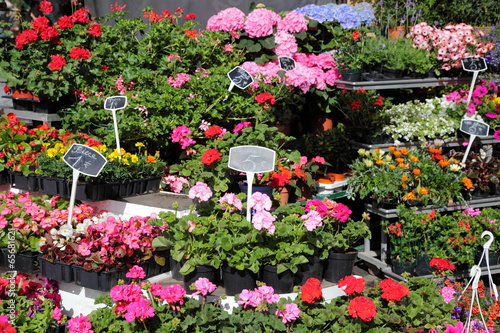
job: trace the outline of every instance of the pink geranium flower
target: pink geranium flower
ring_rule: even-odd
[[[196,288],[197,291],[193,293],[193,297],[194,296],[201,294],[203,296],[205,296],[211,293],[217,289],[217,286],[213,283],[207,278],[206,278],[200,277],[202,278],[197,279],[194,284]]]
[[[212,192],[206,183],[201,182],[197,182],[189,191],[188,196],[191,199],[198,199],[201,201],[207,201],[211,198],[213,193]]]
[[[126,273],[126,277],[128,278],[135,279],[143,279],[147,276],[146,275],[143,268],[139,266],[135,265]]]

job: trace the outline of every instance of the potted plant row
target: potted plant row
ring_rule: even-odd
[[[357,221],[350,218],[351,212],[347,206],[329,199],[307,201],[304,207],[299,203],[281,206],[266,195],[259,192],[255,193],[244,203],[245,194],[228,193],[217,199],[206,184],[200,182],[190,189],[190,197],[196,200],[198,214],[191,214],[178,218],[172,213],[160,213],[159,217],[165,220],[170,227],[165,231],[162,237],[157,237],[153,243],[158,248],[169,248],[172,258],[181,263],[179,272],[185,276],[183,280],[189,279],[199,266],[212,267],[216,272],[221,266],[225,277],[224,283],[247,275],[254,276],[249,285],[260,279],[282,292],[291,292],[294,283],[301,284],[305,282],[304,276],[315,274],[316,278],[322,279],[324,270],[321,266],[322,262],[328,260],[330,253],[344,253],[352,251],[352,247],[361,239],[370,236],[369,228],[363,220]],[[246,219],[245,209],[248,204],[253,212],[250,222]],[[351,273],[356,255],[355,253],[346,274]],[[338,265],[330,264],[331,271],[338,269]],[[326,276],[330,281],[339,280],[334,276]],[[233,272],[237,276],[229,278],[226,274]],[[268,273],[272,273],[274,280],[266,278]],[[313,273],[308,269],[317,270]]]

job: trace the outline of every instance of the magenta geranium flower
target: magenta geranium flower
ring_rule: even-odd
[[[135,265],[126,273],[126,277],[128,278],[137,279],[143,279],[147,276],[146,275],[143,268],[139,266]]]

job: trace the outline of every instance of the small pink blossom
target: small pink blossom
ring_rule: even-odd
[[[201,294],[203,297],[211,293],[217,289],[217,286],[213,283],[207,278],[202,277],[198,279],[197,279],[194,284],[196,288],[197,291],[193,293],[193,297],[194,296]]]
[[[244,128],[249,127],[251,126],[251,122],[242,122],[236,125],[235,126],[233,130],[233,133],[238,133]]]
[[[270,210],[272,206],[272,202],[269,196],[266,194],[259,192],[255,192],[251,195],[250,200],[250,204],[251,208],[257,211],[261,211],[265,210],[269,211]]]
[[[126,273],[126,277],[128,278],[135,279],[143,279],[147,276],[146,275],[143,268],[139,266],[135,265]]]
[[[299,318],[301,312],[296,303],[290,303],[285,305],[285,309],[283,310],[277,309],[275,313],[275,315],[281,317],[283,323],[288,323],[294,321]]]
[[[201,201],[207,201],[211,198],[213,193],[212,192],[206,183],[201,182],[197,182],[189,191],[188,196],[191,199],[198,199]]]
[[[322,218],[319,212],[314,210],[310,210],[307,214],[301,216],[302,220],[304,220],[304,225],[308,231],[312,231],[316,229],[317,227],[321,227],[323,225]]]
[[[93,332],[95,331],[91,330],[92,326],[90,322],[90,318],[86,316],[80,315],[70,319],[67,324],[67,328],[69,332],[70,333],[95,333]]]
[[[223,211],[224,210],[228,209],[231,213],[237,210],[241,211],[242,209],[242,203],[240,199],[233,193],[225,193],[219,200],[219,202],[222,206]]]
[[[275,232],[275,228],[274,221],[277,219],[269,212],[264,210],[262,211],[256,211],[252,216],[252,223],[254,227],[258,230],[266,229],[271,236]]]
[[[190,233],[192,233],[195,228],[196,228],[196,224],[193,221],[189,220],[186,222],[188,223],[188,227],[187,231]]]
[[[444,301],[447,305],[450,301],[454,300],[454,295],[456,292],[453,287],[443,287],[440,292],[442,297]]]

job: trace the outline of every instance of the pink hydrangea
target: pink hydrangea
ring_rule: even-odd
[[[196,288],[197,291],[192,294],[194,296],[201,294],[203,296],[205,296],[211,293],[217,289],[217,286],[213,283],[207,278],[202,277],[198,279],[197,279],[194,284]]]
[[[212,192],[206,183],[201,182],[197,182],[189,191],[188,196],[191,199],[198,199],[201,201],[207,201],[211,198],[213,193]]]
[[[277,56],[282,57],[280,56],[292,57],[297,51],[298,47],[295,36],[285,31],[278,31],[275,35],[275,41],[278,46],[274,50]]]
[[[229,32],[237,30],[242,30],[244,26],[245,18],[244,12],[237,8],[232,7],[224,10],[213,16],[208,19],[206,29],[210,31],[224,31]]]
[[[304,15],[294,12],[289,12],[278,22],[277,29],[279,31],[285,31],[291,33],[297,33],[308,30],[308,22]]]
[[[285,305],[285,309],[283,310],[277,309],[275,313],[275,315],[282,318],[282,322],[284,323],[288,323],[294,321],[299,318],[301,312],[296,303],[290,303]]]
[[[250,38],[256,38],[269,36],[273,34],[273,29],[281,19],[279,15],[273,11],[265,8],[258,8],[249,13],[244,24],[244,29]]]

